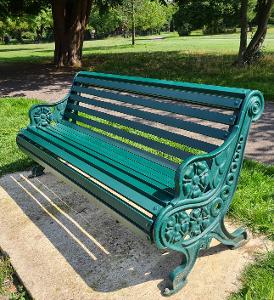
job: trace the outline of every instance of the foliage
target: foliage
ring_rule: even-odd
[[[5,297],[2,299],[19,300],[26,300],[30,299],[30,298],[23,287],[19,283],[14,270],[11,264],[9,259],[1,254],[1,251],[0,254],[0,298]]]
[[[247,266],[243,274],[242,279],[243,286],[239,292],[233,294],[228,300],[261,300],[274,299],[274,287],[273,283],[274,273],[274,251],[270,251],[264,258],[258,256],[255,264]]]
[[[53,22],[51,9],[47,7],[47,8],[42,9],[34,18],[33,23],[33,28],[36,32],[37,36],[37,40],[41,40],[46,35],[44,34],[49,35],[49,31],[53,31]]]
[[[233,0],[226,1],[224,0],[221,1],[217,0],[201,0],[197,1],[180,1],[179,9],[175,15],[174,19],[175,21],[175,25],[178,30],[179,34],[183,33],[184,35],[188,35],[192,31],[203,27],[206,34],[214,34],[224,32],[224,29],[228,27],[228,28],[235,27],[237,23],[238,19],[237,19],[239,11],[239,1]]]
[[[123,0],[121,5],[109,8],[107,11],[100,12],[102,11],[96,6],[92,11],[89,24],[90,28],[96,29],[95,30],[96,37],[105,37],[114,32],[122,33],[126,35],[132,27],[132,0]],[[135,26],[139,32],[155,31],[159,31],[170,22],[174,9],[175,5],[171,4],[166,6],[161,4],[159,0],[134,0]]]
[[[118,12],[117,10],[112,8],[107,11],[101,12],[99,8],[97,6],[92,10],[90,18],[88,30],[94,30],[96,38],[101,38],[106,37],[120,27],[122,21],[122,17]]]
[[[274,6],[273,6],[271,14],[269,21],[269,24],[274,24]]]
[[[30,29],[32,21],[30,16],[26,15],[21,15],[23,16],[15,16],[7,17],[6,21],[5,22],[6,28],[6,32],[10,34],[10,35],[18,40],[18,42],[23,42],[23,38],[22,35]]]

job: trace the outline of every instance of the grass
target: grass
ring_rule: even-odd
[[[255,232],[266,234],[270,239],[274,240],[274,170],[274,166],[269,166],[249,160],[245,160],[244,163],[236,193],[230,208],[230,215],[236,219],[239,220]]]
[[[237,191],[229,212],[230,216],[240,221],[245,224],[254,231],[267,235],[270,239],[274,240],[274,166],[268,166],[252,161],[245,161]],[[27,113],[30,107],[35,104],[40,102],[36,100],[29,100],[21,98],[2,98],[0,101],[0,117],[2,121],[2,125],[0,129],[0,138],[1,144],[6,146],[0,148],[0,176],[10,172],[23,170],[31,166],[33,162],[16,147],[15,138],[18,130],[28,124],[28,117]],[[242,278],[243,283],[243,287],[238,293],[231,295],[231,300],[236,300],[241,299],[250,300],[273,299],[273,285],[271,285],[273,278],[273,267],[274,253],[272,252],[264,259],[258,260],[255,265],[248,266]],[[0,296],[3,289],[4,278],[11,276],[12,269],[8,260],[2,258],[0,261]],[[14,299],[25,299],[23,298],[11,298]]]
[[[274,274],[274,250],[266,255],[263,259],[258,257],[256,263],[252,265],[247,266],[247,267],[242,275],[242,287],[240,291],[230,296],[229,300],[274,300],[274,286],[273,282]]]
[[[32,165],[32,161],[24,154],[17,148],[15,140],[17,134],[20,128],[24,127],[29,123],[28,115],[28,111],[31,106],[35,104],[39,103],[39,101],[33,100],[27,100],[23,98],[0,98],[0,118],[2,122],[0,129],[0,139],[1,143],[0,152],[0,176],[7,173],[26,169]]]
[[[26,300],[30,299],[30,298],[24,288],[20,283],[11,264],[9,259],[0,252],[0,297],[2,300],[1,296],[6,297],[2,299],[17,300]]]
[[[232,63],[235,59],[238,50],[239,38],[239,33],[207,36],[197,35],[186,37],[180,37],[176,34],[172,33],[161,35],[162,39],[157,39],[153,36],[141,37],[137,38],[137,44],[133,48],[130,44],[130,39],[126,39],[121,37],[109,38],[104,40],[86,41],[84,45],[84,68],[99,71],[113,73],[126,74],[194,82],[238,87],[245,88],[258,89],[264,92],[266,99],[274,101],[274,87],[273,83],[274,73],[274,28],[270,28],[265,43],[265,57],[258,63],[250,67],[242,68],[232,67]],[[1,65],[23,62],[49,63],[53,56],[53,51],[54,47],[53,43],[47,43],[45,44],[5,45],[0,45],[0,61]]]

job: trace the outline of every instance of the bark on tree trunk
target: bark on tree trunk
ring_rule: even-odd
[[[261,48],[265,39],[266,34],[267,30],[267,26],[274,0],[258,0],[257,16],[256,16],[258,24],[258,26],[256,32],[245,51],[242,54],[241,60],[241,64],[250,64],[260,56],[260,54]]]
[[[54,54],[54,62],[58,67],[66,65],[76,66],[80,66],[82,61],[82,51],[84,38],[84,34],[89,17],[92,4],[93,0],[52,0],[52,9],[54,24],[55,51]]]
[[[242,61],[243,54],[247,47],[247,33],[248,21],[247,17],[248,5],[248,0],[243,0],[241,1],[240,20],[241,31],[240,38],[240,45],[239,50],[237,63],[241,63]]]
[[[131,23],[132,27],[131,29],[132,41],[132,45],[135,45],[135,5],[134,0],[131,0],[131,7],[132,21],[132,25]]]

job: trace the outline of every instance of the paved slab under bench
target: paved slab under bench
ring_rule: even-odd
[[[180,254],[161,251],[119,224],[110,216],[50,174],[33,179],[28,179],[28,172],[6,175],[0,179],[0,246],[10,257],[13,265],[26,288],[36,300],[68,300],[135,299],[167,299],[161,296],[161,290],[165,285],[164,279],[181,258]],[[189,278],[188,283],[183,290],[169,299],[180,299],[194,300],[198,299],[223,300],[232,292],[238,289],[240,285],[239,276],[244,266],[253,259],[256,252],[261,251],[267,251],[270,246],[264,238],[253,238],[242,248],[232,251],[214,242],[209,250],[202,252]]]

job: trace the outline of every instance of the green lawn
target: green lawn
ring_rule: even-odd
[[[26,169],[32,165],[32,161],[25,156],[17,147],[15,142],[16,136],[20,128],[24,127],[29,123],[28,112],[29,108],[34,104],[39,102],[35,100],[27,100],[23,98],[16,98],[12,99],[0,98],[0,119],[2,120],[2,124],[0,128],[0,139],[1,143],[0,152],[0,176],[9,172],[13,172]]]
[[[274,86],[273,82],[274,74],[274,28],[270,28],[266,39],[264,52],[265,56],[263,60],[253,66],[239,69],[231,66],[238,51],[239,37],[239,33],[218,35],[205,36],[197,34],[189,37],[179,37],[176,33],[168,34],[160,34],[161,40],[155,36],[138,37],[136,46],[132,47],[129,40],[121,37],[109,38],[104,40],[86,41],[84,45],[84,67],[82,68],[112,73],[126,74],[186,81],[231,86],[246,88],[259,89],[264,92],[266,99],[274,101]],[[0,63],[36,62],[45,63],[50,62],[53,56],[54,43],[47,43],[45,44],[5,45],[0,45]]]
[[[258,256],[255,264],[247,266],[247,267],[242,275],[242,287],[240,291],[232,295],[228,300],[274,300],[274,286],[273,282],[274,276],[274,251],[270,252],[263,258]]]
[[[19,300],[26,300],[30,299],[30,298],[24,288],[20,283],[10,262],[8,258],[3,255],[0,250],[0,299]]]
[[[274,240],[274,166],[268,166],[251,161],[245,161],[238,188],[229,213],[231,217],[245,224],[254,231],[267,235],[270,239]],[[2,121],[2,125],[0,129],[0,137],[1,143],[6,146],[0,148],[0,176],[9,172],[13,172],[26,169],[33,164],[16,146],[15,138],[18,130],[28,124],[28,117],[27,113],[30,107],[39,101],[20,98],[0,98],[0,117]],[[238,293],[231,296],[233,300],[243,299],[250,300],[273,299],[274,289],[271,284],[273,277],[273,259],[274,253],[270,253],[265,259],[260,259],[255,265],[249,266],[242,277],[243,283],[243,287]],[[0,296],[1,294],[1,264],[0,259]],[[9,272],[9,264],[6,262],[7,270],[4,272]]]

